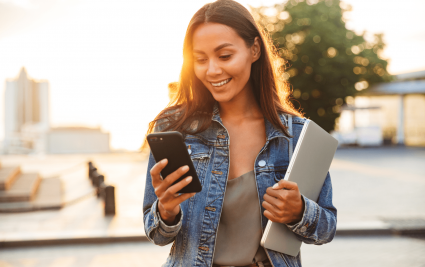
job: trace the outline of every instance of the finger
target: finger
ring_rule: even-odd
[[[284,204],[283,201],[271,196],[267,194],[266,193],[263,197],[265,202],[266,201],[278,209],[282,209]]]
[[[271,187],[270,187],[266,189],[266,193],[271,196],[278,199],[282,199],[283,196],[287,193],[286,190],[278,189],[274,189]]]
[[[277,183],[273,185],[273,189],[283,189],[294,190],[298,190],[298,188],[297,183],[289,181],[282,179]]]
[[[189,170],[189,167],[186,165],[177,169],[177,170],[165,177],[160,186],[163,190],[166,190],[177,180]]]
[[[171,194],[169,195],[174,195],[189,184],[192,180],[192,177],[190,176],[186,177],[186,178],[179,182],[174,185],[170,186],[166,191],[166,193]]]
[[[190,176],[175,184],[167,188],[164,187],[164,185],[159,186],[163,188],[164,188],[165,192],[162,195],[162,200],[167,202],[171,202],[175,199],[179,197],[181,194],[178,193],[181,189],[188,185],[192,180],[192,177]]]
[[[167,159],[163,159],[155,164],[151,169],[150,172],[152,179],[152,184],[154,188],[156,188],[161,184],[162,180],[160,174],[160,173],[166,165],[167,165],[168,161]]]
[[[266,218],[273,222],[281,223],[281,220],[275,216],[270,212],[267,210],[265,210],[264,213],[263,213]]]
[[[180,204],[191,197],[195,195],[197,193],[185,193],[183,194],[182,194],[178,197],[173,200],[172,199],[172,204],[176,206]]]
[[[263,201],[262,204],[263,207],[272,214],[277,217],[279,216],[280,210],[279,210],[274,206],[266,201]]]

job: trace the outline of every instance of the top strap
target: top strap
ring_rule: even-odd
[[[293,153],[293,138],[289,138],[289,146],[288,151],[289,161],[291,160]],[[291,136],[293,136],[292,129],[292,115],[290,114],[288,114],[288,131]]]

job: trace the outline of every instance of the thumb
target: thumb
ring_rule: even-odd
[[[274,184],[272,188],[277,190],[278,189],[285,189],[292,190],[297,188],[297,184],[294,182],[288,181],[283,179],[278,182],[279,183]]]

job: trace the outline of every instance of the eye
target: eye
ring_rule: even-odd
[[[202,64],[206,62],[208,60],[204,58],[195,58],[195,62],[199,64]]]
[[[219,57],[221,59],[226,60],[230,59],[231,55],[230,54],[228,55],[223,55]]]

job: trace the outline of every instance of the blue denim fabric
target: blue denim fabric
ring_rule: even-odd
[[[181,217],[177,225],[167,226],[161,219],[157,210],[157,198],[153,189],[149,170],[154,166],[155,160],[151,154],[149,158],[143,207],[144,211],[144,224],[146,235],[151,242],[157,245],[163,246],[173,242],[169,256],[163,266],[212,266],[216,238],[226,187],[229,168],[229,134],[223,125],[216,105],[214,111],[211,125],[207,130],[195,135],[185,134],[185,143],[191,150],[191,157],[202,185],[203,190],[181,204]],[[263,214],[264,209],[261,205],[266,190],[284,177],[291,157],[306,119],[293,116],[291,124],[287,114],[280,114],[281,120],[283,124],[288,126],[294,137],[289,139],[281,130],[274,127],[269,121],[265,120],[267,140],[264,146],[256,158],[254,167],[261,212]],[[320,245],[330,242],[334,237],[336,230],[337,212],[332,203],[332,188],[331,179],[328,172],[317,203],[303,196],[305,205],[305,209],[302,220],[294,225],[287,225],[304,243]],[[301,257],[300,253],[295,257],[265,249],[273,266],[301,266]],[[268,219],[262,215],[262,224],[263,232],[267,224]],[[259,161],[266,161],[266,166],[259,166]],[[191,125],[196,128],[196,122]]]

